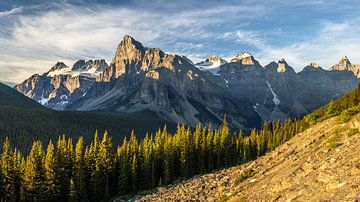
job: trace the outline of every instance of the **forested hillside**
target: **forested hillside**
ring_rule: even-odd
[[[25,108],[39,109],[43,109],[44,107],[40,104],[25,96],[13,89],[8,86],[4,85],[5,84],[0,83],[0,107],[1,105],[5,105],[10,106],[8,105]]]
[[[144,137],[146,132],[154,133],[158,128],[163,127],[165,123],[170,131],[176,130],[176,124],[162,120],[152,113],[146,111],[135,113],[106,113],[88,112],[66,111],[58,111],[46,108],[35,101],[25,96],[13,89],[0,83],[0,143],[2,144],[6,136],[11,140],[11,144],[19,149],[22,153],[29,153],[33,140],[40,140],[46,143],[51,139],[56,140],[61,135],[66,134],[66,136],[77,138],[82,135],[86,143],[89,143],[93,137],[96,130],[102,133],[106,130],[111,133],[114,141],[116,141],[116,145],[120,144],[122,139],[133,130],[137,132],[140,138]]]
[[[310,118],[319,115],[330,117],[354,109],[359,103],[360,88],[333,102],[302,120],[293,121],[289,120],[282,124],[278,122],[266,122],[261,130],[252,130],[249,136],[245,136],[242,131],[231,135],[225,119],[220,129],[199,126],[194,130],[179,124],[176,131],[173,135],[167,131],[166,127],[153,135],[148,135],[140,141],[133,132],[129,138],[125,138],[120,146],[114,148],[115,143],[106,131],[101,139],[97,133],[90,144],[86,144],[81,136],[75,140],[77,144],[73,144],[74,139],[62,136],[56,141],[47,142],[35,141],[29,154],[23,157],[18,149],[11,149],[9,141],[5,141],[1,158],[1,175],[2,199],[6,201],[13,200],[36,201],[40,200],[55,201],[96,201],[109,198],[113,195],[135,193],[140,190],[145,190],[175,182],[199,174],[247,162],[265,154],[291,138],[319,120]]]

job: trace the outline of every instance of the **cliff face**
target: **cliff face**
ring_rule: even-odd
[[[243,165],[193,178],[178,185],[167,188],[159,188],[157,192],[135,199],[138,201],[185,201],[189,200],[210,201],[293,201],[356,201],[360,196],[360,156],[358,155],[360,151],[360,135],[359,131],[360,127],[360,113],[352,118],[352,120],[345,124],[339,124],[336,117],[329,119],[318,124],[297,135],[283,145],[278,147],[273,151],[255,161],[250,162]]]
[[[360,78],[360,65],[358,64],[352,64],[348,58],[347,56],[342,56],[344,57],[341,57],[338,63],[331,67],[330,66],[330,70],[337,70],[346,71],[350,71],[358,78]]]
[[[20,92],[45,106],[50,108],[62,110],[70,103],[74,102],[79,99],[94,85],[96,76],[106,68],[109,67],[104,60],[79,60],[71,67],[69,67],[62,62],[58,62],[47,72],[41,75],[37,74],[32,75],[30,78],[15,86],[15,89]]]
[[[127,112],[132,112],[146,110],[151,110],[166,119],[194,126],[198,123],[207,124],[211,122],[216,125],[220,123],[225,113],[227,114],[232,125],[240,128],[255,126],[259,123],[260,119],[252,108],[237,105],[225,88],[217,84],[219,79],[199,70],[191,63],[186,58],[176,55],[167,54],[157,48],[146,48],[134,39],[126,35],[122,42],[118,45],[114,59],[110,66],[101,73],[97,78],[97,84],[87,93],[85,97],[78,102],[68,106],[68,109],[85,110],[103,110]]]
[[[298,73],[283,59],[263,66],[248,52],[242,52],[228,62],[217,56],[211,56],[204,61],[196,64],[184,56],[167,54],[158,48],[148,48],[129,36],[124,36],[122,41],[117,46],[114,57],[109,65],[103,60],[79,60],[71,68],[61,62],[56,63],[49,71],[41,75],[36,74],[15,87],[18,91],[50,108],[64,110],[123,112],[129,112],[150,111],[169,121],[185,123],[192,126],[198,123],[206,124],[211,123],[218,125],[221,121],[224,114],[228,115],[231,127],[247,128],[258,127],[266,120],[284,120],[288,118],[298,118],[335,99],[355,88],[359,82],[358,73],[358,66],[351,64],[347,57],[340,58],[339,64],[333,66],[330,71],[322,69],[319,65],[312,63]]]

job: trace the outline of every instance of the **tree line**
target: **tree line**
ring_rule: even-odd
[[[241,129],[239,133],[230,134],[226,118],[219,129],[214,129],[210,126],[206,127],[199,125],[193,130],[183,125],[178,125],[175,134],[170,134],[165,126],[162,130],[158,130],[154,135],[147,135],[140,142],[133,131],[129,138],[125,138],[120,146],[114,148],[111,138],[106,131],[101,137],[96,132],[92,141],[89,145],[84,144],[84,139],[80,136],[74,146],[72,138],[66,138],[63,134],[54,144],[51,140],[44,149],[41,141],[34,141],[30,153],[25,157],[16,149],[10,148],[10,142],[7,138],[3,145],[0,170],[1,201],[100,201],[116,195],[122,195],[166,185],[199,174],[244,163],[254,159],[273,149],[287,140],[306,127],[303,121],[295,121],[287,120],[283,125],[279,122],[266,122],[261,130],[252,129],[250,135],[245,136]]]

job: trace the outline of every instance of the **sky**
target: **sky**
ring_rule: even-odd
[[[195,1],[187,0],[177,1],[157,0],[30,0],[0,0],[0,80],[10,81],[18,83],[35,73],[42,73],[49,70],[57,61],[62,61],[70,66],[79,59],[106,59],[109,64],[114,55],[116,47],[124,35],[130,35],[148,47],[158,47],[167,53],[184,55],[196,62],[202,61],[211,55],[218,55],[226,59],[230,59],[243,51],[249,51],[263,65],[284,58],[296,71],[300,71],[304,67],[311,62],[316,62],[326,69],[338,62],[340,56],[346,55],[352,63],[360,63],[360,1],[356,0],[333,1],[329,0],[222,0]]]

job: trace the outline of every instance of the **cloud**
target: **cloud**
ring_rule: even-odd
[[[116,46],[125,34],[131,35],[148,47],[159,47],[167,52],[185,55],[197,62],[211,55],[217,54],[225,58],[230,58],[236,55],[239,51],[248,50],[263,64],[283,58],[290,64],[299,70],[311,61],[316,61],[325,67],[337,62],[337,58],[342,55],[348,55],[353,62],[360,62],[360,19],[351,17],[352,11],[350,6],[345,8],[319,0],[315,1],[290,1],[276,0],[262,1],[258,0],[250,1],[212,1],[206,2],[185,0],[180,4],[174,1],[157,0],[150,3],[144,0],[136,0],[127,3],[113,4],[100,4],[88,3],[84,4],[50,3],[15,8],[9,11],[0,12],[0,18],[6,15],[9,20],[0,21],[0,79],[20,82],[34,73],[41,73],[46,71],[57,61],[61,60],[70,65],[79,59],[104,58],[109,62],[114,54]],[[341,10],[345,10],[347,15],[341,15]]]
[[[21,7],[17,7],[15,8],[14,8],[8,11],[1,11],[0,14],[0,18],[9,16],[15,14],[21,13],[23,8]]]
[[[338,62],[339,58],[344,55],[348,56],[353,63],[360,63],[360,18],[357,18],[350,21],[340,22],[325,21],[320,24],[319,29],[314,37],[305,41],[295,42],[287,46],[279,47],[273,44],[265,44],[259,47],[260,49],[259,56],[260,60],[267,63],[284,57],[298,72],[309,63],[314,61],[320,64],[322,67],[326,69]]]
[[[65,4],[53,4],[51,9],[48,4],[45,9],[32,13],[19,16],[11,27],[6,28],[8,36],[0,36],[0,47],[7,47],[0,50],[0,77],[7,74],[10,80],[19,82],[34,73],[41,73],[45,71],[54,63],[59,60],[66,61],[70,66],[76,59],[104,58],[108,61],[113,57],[116,45],[120,42],[123,35],[128,34],[150,47],[159,47],[169,52],[186,55],[198,59],[206,57],[209,53],[205,50],[213,45],[203,41],[209,41],[219,34],[218,28],[225,28],[233,25],[232,18],[247,20],[259,16],[264,7],[258,6],[245,6],[240,4],[236,6],[223,5],[218,7],[200,8],[193,8],[185,10],[179,10],[170,14],[165,11],[153,12],[157,8],[147,9],[137,7],[94,5],[88,7]],[[9,68],[14,73],[10,75]]]

